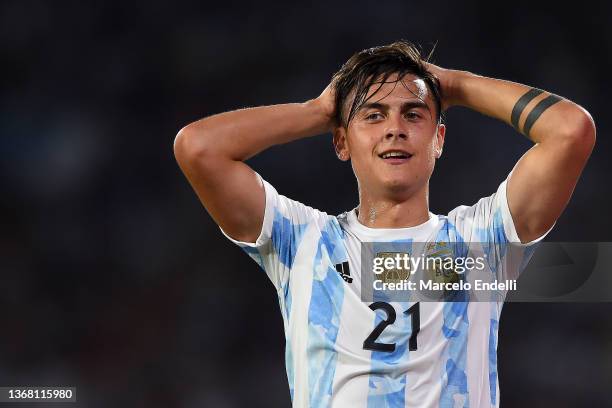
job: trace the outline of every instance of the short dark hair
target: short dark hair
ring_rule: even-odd
[[[393,74],[398,73],[398,80],[402,78],[407,74],[412,74],[423,79],[430,90],[437,109],[436,120],[442,120],[441,103],[442,95],[438,79],[430,72],[426,68],[423,62],[428,62],[434,50],[424,60],[418,47],[410,42],[403,39],[390,44],[362,50],[354,54],[332,77],[332,83],[335,89],[336,123],[346,128],[361,106],[367,101],[366,96],[370,87],[380,81],[381,85]],[[346,116],[344,106],[352,91],[356,91],[347,116]]]

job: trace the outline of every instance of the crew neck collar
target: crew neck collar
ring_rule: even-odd
[[[439,222],[439,217],[428,210],[429,219],[423,223],[412,227],[388,228],[374,228],[368,227],[360,222],[357,217],[357,207],[347,213],[347,221],[349,228],[361,235],[367,236],[371,238],[382,238],[389,239],[412,238],[417,239],[425,235],[429,235]]]

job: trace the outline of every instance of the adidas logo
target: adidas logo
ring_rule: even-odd
[[[336,271],[338,272],[344,281],[348,283],[352,283],[353,279],[350,276],[349,263],[347,262],[349,261],[338,264],[336,264],[335,267]]]

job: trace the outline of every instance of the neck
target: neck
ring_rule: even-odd
[[[357,218],[360,223],[370,228],[402,228],[413,227],[429,221],[428,193],[428,187],[427,185],[419,191],[406,197],[382,196],[376,196],[360,189],[359,193],[360,205],[359,203]]]

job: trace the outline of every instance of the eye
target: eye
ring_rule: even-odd
[[[406,116],[410,119],[417,119],[421,118],[421,116],[418,112],[414,111],[410,111],[406,113]]]
[[[382,114],[379,112],[374,112],[367,114],[365,117],[366,120],[377,120],[382,118]]]

